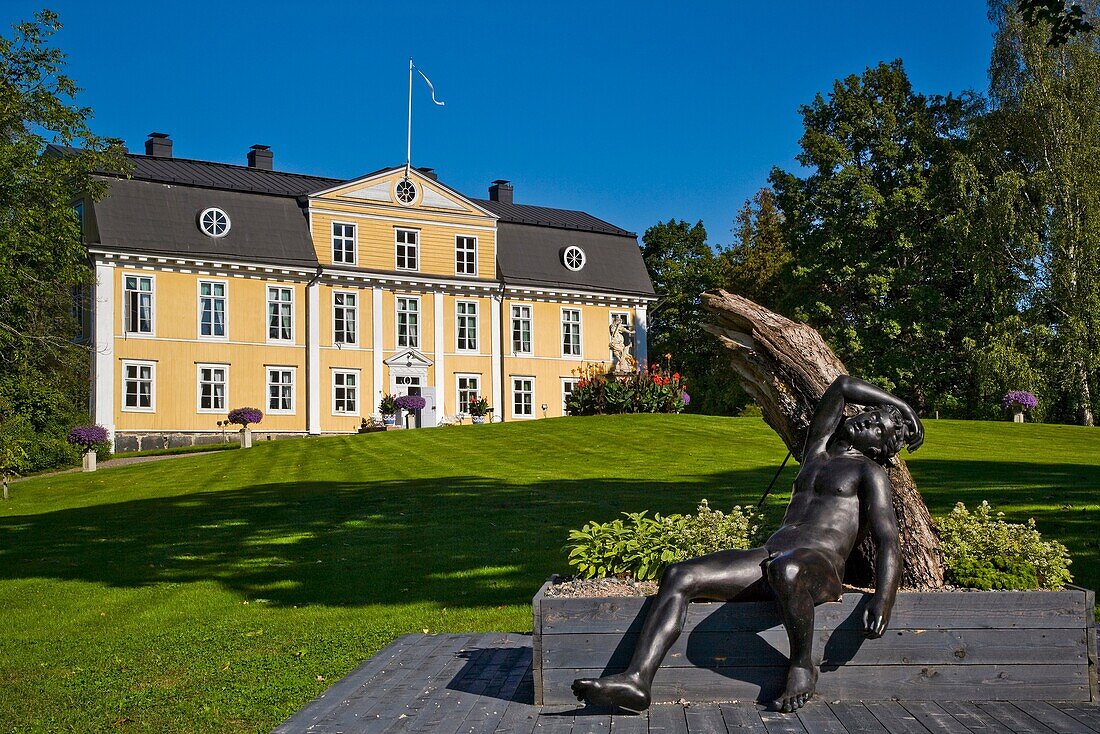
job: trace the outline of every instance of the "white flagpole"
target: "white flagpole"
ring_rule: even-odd
[[[411,162],[411,129],[412,107],[413,65],[413,60],[410,56],[409,63],[408,103],[407,151],[405,177],[408,178],[410,172]]]

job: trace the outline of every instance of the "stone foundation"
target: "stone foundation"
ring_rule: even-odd
[[[119,453],[183,447],[220,443],[240,443],[239,429],[223,432],[136,432],[118,431],[115,436],[114,447],[115,453]],[[252,429],[253,444],[265,441],[282,439],[303,437],[305,433],[271,432]]]

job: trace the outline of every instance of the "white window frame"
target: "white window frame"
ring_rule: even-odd
[[[265,391],[266,411],[267,415],[296,415],[296,407],[297,367],[281,365],[264,365],[265,375]],[[272,372],[290,372],[290,409],[271,408],[271,386],[277,384],[281,387],[283,383],[275,383],[270,380]]]
[[[579,308],[571,308],[563,307],[560,311],[560,332],[559,336],[561,353],[562,358],[577,360],[582,360],[584,351],[583,346],[583,311]],[[575,322],[566,322],[566,312],[577,313],[577,322],[576,320],[578,338],[577,343],[578,352],[575,354],[566,352],[565,347],[565,331],[567,323],[571,324]]]
[[[198,312],[197,317],[197,338],[206,341],[227,341],[229,337],[229,326],[228,321],[229,313],[228,280],[202,278],[197,281]],[[224,296],[220,297],[223,302],[224,334],[220,336],[214,335],[202,335],[203,298],[218,299],[217,295],[203,296],[202,291],[202,284],[222,284]],[[211,326],[213,331],[214,320],[212,315]]]
[[[296,295],[293,286],[265,284],[264,318],[265,322],[265,331],[268,343],[287,344],[293,344],[295,341],[295,307]],[[270,310],[270,306],[273,302],[270,297],[272,289],[287,290],[291,293],[289,302],[279,301],[274,301],[277,303],[289,303],[290,311],[290,338],[286,339],[278,337],[271,337]]]
[[[512,354],[517,355],[532,355],[534,352],[534,339],[533,314],[534,310],[531,304],[510,304],[510,339],[512,347]],[[516,330],[515,326],[517,321],[521,321],[526,320],[528,324],[528,350],[518,350],[515,348],[516,344],[515,335]],[[522,315],[518,317],[514,314],[516,309],[520,309],[522,314],[522,310],[526,309],[527,313],[526,319]]]
[[[520,375],[510,375],[511,387],[511,414],[513,418],[520,419],[532,419],[536,417],[535,412],[536,380],[534,376]],[[526,414],[516,412],[517,396],[527,391],[516,390],[516,381],[525,380],[530,382],[530,413]]]
[[[156,317],[157,313],[156,300],[156,279],[154,275],[146,273],[122,272],[123,300],[123,333],[125,337],[156,337]],[[132,291],[126,287],[126,281],[128,277],[149,279],[150,283],[150,331],[132,331],[129,327],[129,293],[143,293],[139,290]]]
[[[455,274],[464,276],[475,277],[478,275],[479,265],[478,257],[479,249],[479,244],[478,237],[473,235],[464,235],[460,234],[455,236]],[[460,260],[460,253],[467,254],[469,250],[460,250],[459,245],[463,240],[468,241],[472,241],[473,245],[472,253],[473,255],[473,268],[472,272],[465,271],[459,268]]]
[[[156,382],[157,362],[148,360],[122,360],[121,365],[122,390],[121,399],[121,411],[126,412],[156,413]],[[137,367],[150,367],[150,407],[127,407],[126,402],[127,391],[126,387],[127,379],[127,369],[132,366]],[[136,379],[140,382],[140,376]]]
[[[230,378],[230,365],[225,363],[196,363],[196,412],[203,414],[227,414],[229,402]],[[213,370],[224,370],[224,376],[223,407],[202,408],[202,394],[203,378],[202,374],[204,369],[211,370],[213,379]],[[212,390],[211,395],[211,402],[213,405],[214,394]],[[210,384],[217,384],[212,378]]]
[[[456,352],[469,353],[479,353],[480,342],[479,325],[479,311],[478,302],[474,300],[463,300],[455,301],[455,346]],[[470,319],[471,313],[460,314],[460,305],[473,306],[473,347],[466,346],[466,347],[461,346],[460,337],[460,322],[462,318]],[[469,336],[467,336],[467,346],[469,343]]]
[[[421,296],[396,295],[394,300],[395,306],[395,345],[397,349],[405,349],[409,348],[420,349],[421,339],[421,329],[423,322],[422,316],[423,312],[421,300]],[[412,333],[407,330],[406,341],[405,345],[401,343],[400,327],[401,301],[403,300],[416,301],[416,326],[415,343],[407,336]]]
[[[561,377],[561,397],[562,415],[569,415],[566,409],[566,405],[568,394],[565,389],[567,384],[572,386],[575,390],[577,383],[580,383],[580,378],[574,377]]]
[[[420,230],[404,227],[394,227],[394,235],[395,233],[394,241],[395,245],[394,252],[394,256],[395,270],[414,272],[418,272],[420,263]],[[404,267],[400,265],[400,261],[398,253],[398,248],[402,246],[407,248],[411,246],[408,243],[402,243],[397,240],[400,233],[412,233],[415,237],[415,242],[411,245],[414,252],[413,256],[415,260],[414,267]],[[406,252],[406,261],[408,260],[408,256]]]
[[[352,222],[338,221],[332,221],[330,225],[330,236],[332,260],[333,264],[351,265],[353,266],[357,264],[357,245],[358,239],[357,234],[357,224]],[[351,260],[337,259],[337,241],[339,240],[342,245],[350,239],[351,243]],[[350,236],[342,234],[338,236],[335,229],[338,227],[351,227],[351,232]],[[341,247],[340,252],[342,258],[345,250]]]
[[[465,415],[469,415],[468,410],[462,410],[462,392],[461,381],[464,379],[472,379],[476,381],[477,385],[475,389],[476,396],[480,397],[483,395],[481,386],[482,382],[482,375],[479,373],[455,373],[456,395],[456,409],[458,413]]]
[[[335,289],[332,292],[332,339],[334,345],[355,348],[360,347],[360,333],[359,292],[353,290]],[[354,327],[352,335],[354,341],[338,341],[336,328],[337,320],[337,309],[349,310],[353,311]],[[337,295],[350,296],[354,297],[355,305],[350,307],[346,305],[346,298],[344,305],[337,305]]]
[[[331,404],[333,416],[347,417],[348,416],[359,417],[362,412],[362,408],[363,388],[360,369],[344,368],[333,368],[331,378]],[[355,411],[350,411],[345,410],[343,411],[337,409],[337,375],[353,375],[355,379]],[[343,388],[346,390],[346,380]]]

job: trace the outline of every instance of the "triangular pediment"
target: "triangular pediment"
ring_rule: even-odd
[[[416,349],[408,349],[394,355],[389,358],[384,360],[384,364],[391,367],[410,368],[426,368],[433,365],[433,361]]]
[[[493,214],[444,184],[411,168],[407,175],[404,166],[380,171],[310,194],[312,199],[333,199],[342,201],[378,205],[406,211],[424,210],[455,214],[492,217],[497,218]],[[406,185],[402,187],[403,182],[411,185],[411,189]]]

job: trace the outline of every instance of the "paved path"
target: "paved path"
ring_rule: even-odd
[[[172,459],[191,457],[198,455],[215,455],[221,453],[220,451],[207,450],[198,452],[131,457],[119,456],[97,464],[97,471],[136,464]],[[69,469],[37,474],[32,476],[15,478],[8,483],[14,483],[27,480],[83,472],[81,466]]]
[[[1095,703],[899,701],[845,702],[814,700],[795,715],[782,715],[749,702],[653,705],[644,715],[623,715],[577,706],[533,706],[530,635],[494,633],[451,635],[407,635],[396,640],[275,729],[273,734],[492,734],[496,732],[524,734],[1100,734],[1100,707]]]

